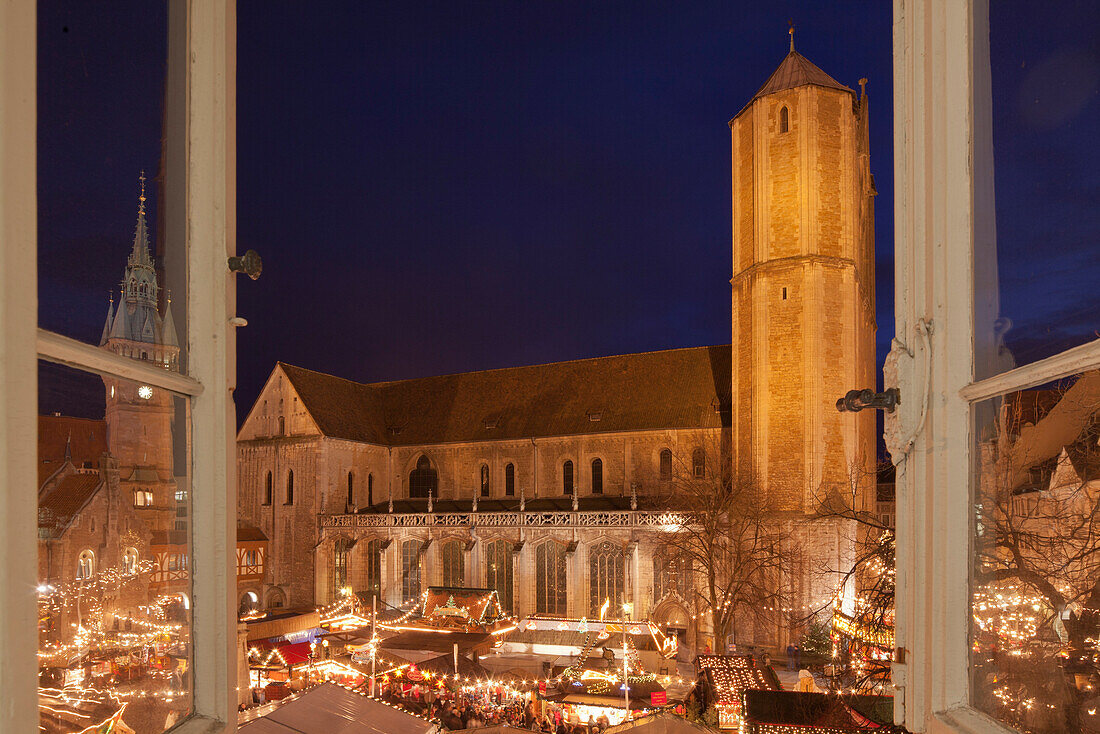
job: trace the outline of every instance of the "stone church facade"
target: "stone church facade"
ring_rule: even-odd
[[[669,495],[678,471],[705,477],[724,469],[749,477],[773,498],[797,555],[796,612],[834,594],[837,575],[812,571],[821,564],[841,570],[853,562],[854,528],[812,517],[818,494],[834,487],[871,487],[854,477],[873,474],[874,416],[840,416],[833,403],[850,388],[874,386],[873,184],[868,168],[867,101],[792,50],[750,103],[731,121],[733,194],[732,344],[627,355],[385,383],[360,384],[286,364],[277,364],[238,434],[239,516],[271,539],[271,566],[264,601],[269,607],[323,604],[347,587],[395,606],[410,604],[429,584],[496,588],[510,613],[592,618],[604,600],[633,603],[634,615],[706,636],[703,618],[662,540],[675,499]],[[790,610],[777,610],[775,626],[752,632],[761,644],[785,644]]]

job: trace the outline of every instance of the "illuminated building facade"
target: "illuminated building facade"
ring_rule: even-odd
[[[786,645],[793,620],[834,595],[838,574],[854,563],[855,529],[849,522],[813,519],[817,493],[851,486],[861,473],[873,478],[874,417],[838,415],[834,402],[850,388],[874,386],[873,182],[869,174],[867,96],[842,85],[792,49],[791,53],[731,123],[733,199],[732,345],[673,350],[376,384],[360,384],[281,363],[276,366],[238,434],[239,516],[271,537],[272,571],[266,606],[306,606],[331,601],[341,588],[376,594],[395,607],[413,601],[429,583],[496,588],[506,609],[517,615],[595,616],[604,599],[632,601],[636,615],[680,628],[706,616],[692,603],[688,577],[671,562],[661,532],[675,503],[667,484],[678,470],[705,477],[728,468],[772,497],[789,541],[791,607],[776,610],[774,624],[742,635],[761,644]],[[873,494],[857,500],[862,510],[874,502]],[[874,479],[856,484],[873,491]]]

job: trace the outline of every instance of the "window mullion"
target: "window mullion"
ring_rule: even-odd
[[[1089,343],[1081,345],[1044,359],[968,385],[960,391],[960,398],[969,402],[974,403],[1014,391],[1023,390],[1078,374],[1082,372],[1100,367],[1100,338]]]
[[[39,358],[97,374],[117,377],[137,383],[147,384],[183,395],[195,396],[203,392],[203,386],[195,380],[182,374],[159,368],[53,332],[39,328],[37,332],[37,350]]]
[[[0,689],[5,703],[0,708],[0,731],[29,732],[38,730],[36,605],[37,545],[37,493],[28,489],[37,487],[37,371],[34,341],[37,317],[36,270],[37,222],[36,177],[36,14],[34,2],[0,2],[0,652]]]

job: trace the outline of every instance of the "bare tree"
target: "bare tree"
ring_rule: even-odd
[[[661,540],[667,544],[670,556],[692,570],[693,578],[685,587],[694,597],[693,604],[709,617],[716,640],[738,639],[740,625],[750,621],[755,629],[777,622],[776,611],[789,601],[789,554],[785,548],[783,526],[756,482],[733,476],[724,435],[716,431],[698,434],[696,441],[686,444],[673,455],[671,476],[666,478],[663,505],[673,509],[673,519]]]

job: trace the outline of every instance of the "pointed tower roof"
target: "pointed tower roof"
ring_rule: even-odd
[[[100,343],[101,346],[105,344],[109,338],[113,321],[114,306],[113,301],[113,290],[110,296],[108,311],[102,333]]]
[[[171,310],[171,296],[169,291],[166,301],[165,310],[162,327],[162,336],[161,343],[170,346],[179,347],[178,337]]]
[[[855,96],[854,90],[841,84],[794,49],[793,32],[792,27],[790,49],[788,54],[763,85],[737,114],[735,118],[751,106],[753,102],[762,97],[782,91],[808,85],[824,87],[847,92]]]
[[[140,177],[141,191],[139,197],[139,207],[131,254],[129,260],[129,264],[152,268],[154,264],[150,253],[148,232],[145,207],[145,177],[143,171]]]

